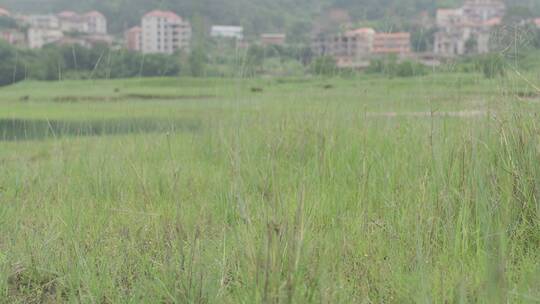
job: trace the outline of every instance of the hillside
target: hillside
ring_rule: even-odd
[[[416,16],[422,11],[429,11],[432,15],[437,8],[458,6],[463,0],[311,0],[164,0],[160,1],[134,0],[90,0],[84,1],[62,0],[0,0],[0,5],[11,10],[30,12],[55,12],[66,9],[82,11],[92,9],[100,10],[109,18],[111,32],[120,32],[132,25],[137,24],[140,18],[146,11],[157,8],[174,10],[183,16],[192,19],[196,16],[203,16],[207,24],[238,24],[246,27],[247,34],[255,34],[267,31],[281,31],[285,30],[298,34],[309,30],[315,17],[329,8],[341,8],[347,10],[353,19],[368,21],[377,27],[403,27],[414,21]],[[509,6],[516,6],[527,7],[527,11],[533,15],[540,16],[540,1],[534,0],[507,0]]]

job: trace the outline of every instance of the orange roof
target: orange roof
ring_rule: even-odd
[[[175,13],[171,11],[167,11],[156,10],[149,12],[143,16],[146,17],[152,17],[165,18],[170,19],[181,20],[181,17],[179,16]]]
[[[0,8],[0,16],[10,16],[10,12],[7,10],[1,7]]]

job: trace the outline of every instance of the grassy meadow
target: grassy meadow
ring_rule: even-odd
[[[515,75],[489,80],[474,74],[442,73],[405,79],[364,76],[347,79],[204,79],[168,78],[97,81],[25,82],[0,89],[0,303],[476,303],[540,303],[540,93],[533,86],[539,79],[531,74],[529,81]]]

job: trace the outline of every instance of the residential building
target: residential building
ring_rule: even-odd
[[[54,29],[59,29],[60,27],[60,22],[59,18],[55,15],[26,15],[20,17],[20,21],[24,24],[25,24],[31,27],[41,28]]]
[[[87,33],[89,30],[89,26],[85,19],[80,15],[72,11],[63,11],[57,15],[59,19],[60,23],[60,29],[64,32],[68,32]]]
[[[138,26],[132,28],[125,32],[124,38],[125,40],[125,45],[128,50],[134,51],[138,51],[138,52],[142,51],[142,28]]]
[[[499,0],[466,0],[463,6],[457,9],[442,9],[437,11],[437,15],[436,22],[438,29],[435,35],[435,41],[434,52],[439,55],[449,57],[471,53],[487,53],[490,49],[490,41],[491,33],[494,27],[500,24],[506,10],[503,2]]]
[[[368,66],[371,58],[375,56],[388,55],[394,54],[403,57],[411,54],[411,37],[410,33],[377,33],[373,28],[361,28],[354,30],[350,30],[342,33],[330,34],[319,34],[312,40],[312,50],[316,56],[332,56],[336,61],[338,67],[355,68],[364,68]]]
[[[0,7],[0,16],[5,17],[11,17],[11,14],[7,9]]]
[[[34,28],[33,27],[28,29],[27,36],[28,47],[32,49],[42,48],[45,45],[56,42],[64,38],[64,33],[59,29]]]
[[[101,13],[97,11],[91,11],[82,15],[72,11],[63,11],[57,15],[59,22],[60,29],[65,32],[73,32],[89,34],[100,35],[107,35],[107,20],[105,16]]]
[[[105,35],[107,34],[107,20],[105,16],[101,13],[97,11],[92,11],[83,15],[82,18],[87,24],[88,33],[92,34]]]
[[[397,33],[376,33],[374,36],[372,53],[375,55],[395,55],[402,56],[407,55],[411,53],[411,34],[404,32],[399,32]]]
[[[243,40],[244,36],[244,31],[243,27],[237,26],[212,26],[210,35],[214,38],[232,38],[238,40]]]
[[[179,16],[173,12],[169,11],[165,11],[155,10],[144,15],[142,19],[142,53],[155,53],[172,54],[179,50],[189,51],[190,47],[192,32],[191,26],[189,22],[184,20]]]
[[[3,40],[12,45],[19,46],[24,46],[26,42],[26,37],[24,33],[16,29],[6,29],[4,30],[0,30],[0,39]]]
[[[534,18],[534,23],[539,29],[540,27],[540,18],[536,18],[535,20]]]
[[[344,33],[332,34],[318,34],[313,41],[312,48],[316,56],[330,56],[336,59],[338,66],[343,67],[357,67],[369,64],[368,59],[372,52],[375,34],[375,30],[371,28],[360,28],[360,29],[348,31]]]
[[[282,46],[285,45],[286,41],[286,34],[280,33],[267,33],[261,35],[261,43],[263,46],[278,45]]]

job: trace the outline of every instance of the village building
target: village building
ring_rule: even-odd
[[[102,35],[106,35],[107,33],[107,20],[105,16],[101,13],[97,11],[90,11],[82,16],[82,18],[87,24],[87,33],[92,34]]]
[[[128,50],[135,51],[139,52],[142,51],[142,28],[138,26],[132,28],[125,32],[124,37],[125,41],[125,45]]]
[[[269,46],[273,45],[282,46],[286,44],[286,34],[282,33],[265,33],[260,36],[260,41],[263,46]]]
[[[178,51],[189,51],[190,47],[192,32],[191,24],[183,19],[175,13],[170,11],[164,11],[156,10],[150,12],[143,16],[142,21],[142,53],[155,53],[172,54]]]
[[[313,52],[318,56],[329,56],[335,59],[339,67],[358,67],[370,65],[369,64],[368,58],[372,52],[375,34],[375,30],[368,28],[361,28],[359,29],[336,34],[320,34],[316,36],[312,43]]]
[[[466,0],[462,8],[454,9],[441,9],[437,11],[436,23],[438,30],[435,35],[435,40],[434,51],[437,55],[450,57],[460,55],[468,54],[487,53],[490,49],[490,39],[493,28],[500,24],[506,10],[504,3],[498,0]]]
[[[395,55],[403,57],[411,53],[411,34],[406,32],[399,32],[397,33],[376,33],[374,37],[373,42],[372,54],[377,55]]]
[[[397,55],[399,58],[408,55],[411,51],[410,33],[377,33],[373,28],[359,28],[359,29],[333,34],[319,34],[312,40],[312,50],[316,56],[329,56],[335,58],[338,67],[349,68],[364,68],[368,66],[371,58],[378,56]]]
[[[80,15],[75,12],[71,11],[63,11],[57,15],[59,19],[60,23],[60,28],[63,32],[70,33],[70,32],[77,33],[85,33],[89,31],[89,26],[85,19]]]
[[[23,24],[32,27],[46,29],[60,29],[60,19],[55,15],[49,14],[51,15],[23,15],[19,16],[18,20]]]
[[[64,33],[59,29],[52,29],[32,27],[27,30],[27,39],[28,47],[32,49],[36,49],[41,48],[46,45],[57,42],[64,38]]]
[[[243,40],[244,38],[244,28],[239,26],[223,26],[219,25],[217,26],[212,26],[210,36],[214,38],[232,38],[238,40]]]
[[[26,42],[26,35],[22,32],[16,29],[2,29],[4,30],[0,30],[0,39],[5,41],[10,44],[16,46],[21,46],[19,47],[25,46]]]
[[[11,17],[11,14],[7,9],[0,7],[0,17]]]

